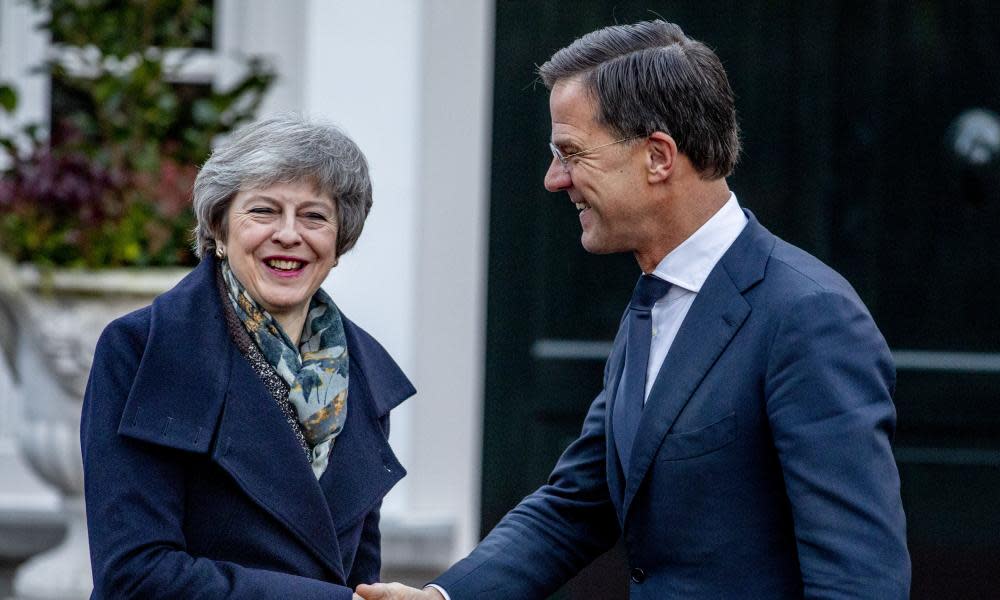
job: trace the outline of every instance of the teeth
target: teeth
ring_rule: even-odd
[[[575,205],[577,209],[577,210],[581,211],[589,207],[586,203],[577,202]]]
[[[304,263],[300,261],[270,259],[266,263],[271,267],[280,270],[296,270],[302,267]]]

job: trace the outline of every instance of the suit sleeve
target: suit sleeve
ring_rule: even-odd
[[[792,509],[799,560],[806,598],[908,598],[910,570],[898,473],[890,445],[895,426],[895,412],[891,398],[895,383],[895,373],[888,347],[869,314],[857,298],[832,292],[817,292],[794,301],[779,326],[769,356],[766,380],[767,412]]]
[[[187,552],[182,527],[184,510],[185,472],[182,458],[167,458],[149,445],[118,435],[117,431],[124,404],[130,391],[144,345],[142,326],[118,321],[109,326],[98,344],[83,406],[81,430],[89,538],[94,579],[94,598],[193,599],[239,599],[270,598],[351,600],[351,589],[317,580],[198,557]]]
[[[470,555],[431,583],[446,590],[452,600],[526,599],[547,597],[590,562],[613,545],[621,534],[607,486],[605,428],[606,394],[602,392],[591,405],[580,436],[567,449],[559,460],[546,485],[524,499],[508,513]]]

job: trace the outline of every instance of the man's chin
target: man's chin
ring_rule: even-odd
[[[581,245],[588,253],[602,255],[615,253],[620,251],[603,241],[595,239],[584,232],[581,236]]]

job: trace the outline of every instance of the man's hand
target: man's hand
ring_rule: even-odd
[[[369,585],[363,583],[357,587],[356,592],[365,600],[444,600],[442,595],[438,591],[433,588],[428,588],[421,590],[409,587],[395,582],[387,584],[381,583]]]

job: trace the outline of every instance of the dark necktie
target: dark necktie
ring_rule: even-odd
[[[647,371],[652,332],[651,309],[655,302],[664,296],[670,288],[670,283],[649,275],[642,275],[635,287],[627,315],[627,330],[625,363],[613,410],[613,424],[615,441],[624,474],[628,476],[630,455],[644,404]]]

